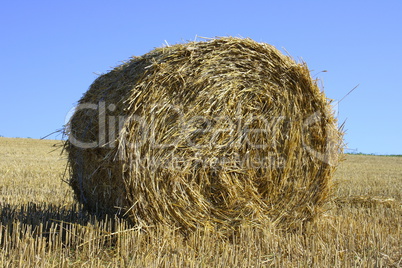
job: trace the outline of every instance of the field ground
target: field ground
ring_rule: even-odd
[[[308,224],[304,232],[285,232],[267,227],[265,231],[258,231],[246,226],[231,240],[217,237],[212,233],[194,233],[185,239],[173,229],[167,227],[136,229],[122,219],[97,219],[80,211],[80,206],[73,202],[73,194],[66,183],[62,181],[65,170],[66,159],[61,154],[60,141],[0,138],[0,267],[271,267],[402,267],[402,157],[348,155],[337,171],[334,181],[336,185],[333,200],[328,203],[327,212],[314,223]]]

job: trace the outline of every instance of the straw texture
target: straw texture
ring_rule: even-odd
[[[201,42],[192,42],[156,49],[140,57],[135,57],[96,79],[79,102],[79,106],[66,129],[69,138],[64,145],[69,155],[70,181],[78,199],[89,211],[102,214],[122,213],[141,226],[153,226],[160,223],[177,227],[184,231],[205,228],[220,230],[230,230],[243,223],[263,228],[267,221],[285,229],[292,228],[317,217],[330,192],[332,176],[342,150],[342,134],[332,113],[330,102],[311,77],[307,66],[303,63],[299,64],[270,45],[245,39],[227,37]]]

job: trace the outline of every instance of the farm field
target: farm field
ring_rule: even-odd
[[[61,154],[61,141],[44,140],[0,138],[0,267],[402,267],[402,157],[392,156],[346,155],[346,160],[340,164],[334,179],[335,186],[332,199],[327,205],[325,214],[315,222],[307,224],[303,231],[286,232],[267,227],[265,231],[257,231],[246,225],[238,234],[228,239],[221,238],[212,233],[194,233],[185,238],[171,227],[156,227],[136,228],[124,220],[111,218],[99,219],[80,211],[80,206],[74,202],[72,189],[63,181],[67,157]]]

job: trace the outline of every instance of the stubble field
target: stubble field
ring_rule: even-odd
[[[0,138],[0,267],[7,267],[402,267],[402,157],[369,156],[365,155],[348,155],[338,168],[334,181],[336,185],[333,197],[326,207],[327,211],[322,217],[299,231],[287,232],[268,227],[262,231],[257,231],[245,225],[238,233],[227,239],[218,237],[213,233],[194,233],[185,238],[171,227],[155,226],[139,229],[122,219],[107,218],[98,219],[81,211],[79,205],[74,202],[72,190],[63,180],[67,158],[61,154],[61,141]]]

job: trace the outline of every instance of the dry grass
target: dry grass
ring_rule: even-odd
[[[207,228],[214,229],[224,234],[245,223],[263,228],[270,221],[282,228],[296,228],[320,215],[330,189],[330,183],[342,144],[342,135],[339,131],[329,101],[311,77],[309,70],[304,63],[299,64],[272,46],[246,39],[228,37],[202,42],[192,42],[156,49],[140,57],[136,57],[97,78],[79,102],[80,106],[95,105],[99,109],[77,109],[67,129],[67,134],[81,141],[99,145],[85,150],[70,139],[66,141],[71,173],[71,184],[80,202],[91,212],[115,214],[120,209],[137,225],[150,226],[161,223],[180,228],[184,232]],[[122,128],[114,131],[121,116],[126,118]]]
[[[60,156],[60,149],[52,146],[56,141],[46,141],[0,138],[0,267],[196,267],[398,267],[402,266],[402,157],[360,156],[348,155],[335,175],[338,185],[333,201],[328,204],[328,212],[314,223],[308,224],[303,232],[284,232],[270,227],[260,230],[243,225],[238,235],[224,239],[213,233],[192,233],[186,239],[171,227],[136,229],[123,219],[96,219],[80,210],[80,205],[74,203],[73,194],[68,185],[61,181],[67,160]]]

